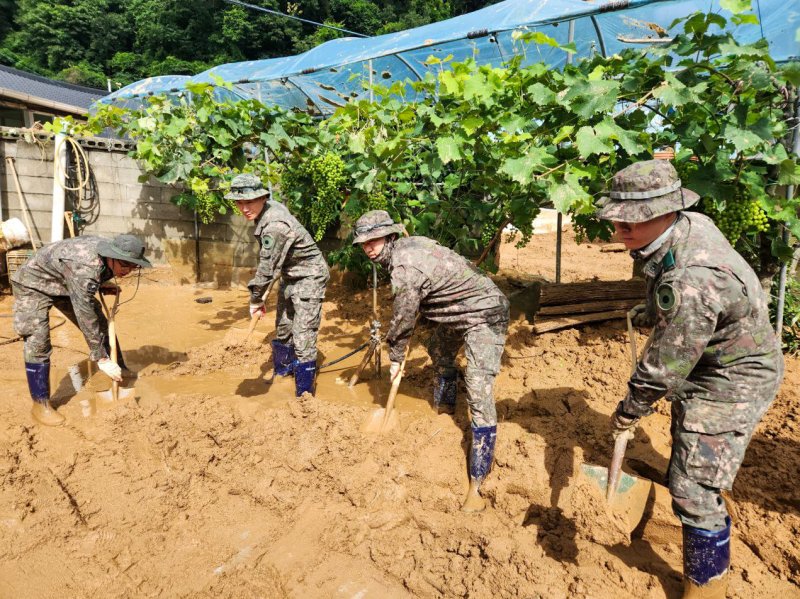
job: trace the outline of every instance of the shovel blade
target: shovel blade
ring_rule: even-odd
[[[611,499],[608,503],[608,508],[624,523],[626,531],[629,535],[639,524],[645,511],[654,482],[630,475],[624,472],[620,472],[616,493],[612,495]],[[597,486],[604,496],[606,496],[608,481],[608,469],[597,465],[581,464],[581,471],[583,476]]]
[[[105,391],[96,392],[97,399],[102,403],[110,404],[120,400],[126,400],[134,397],[136,391],[132,388],[124,387],[118,387],[117,397],[114,397],[114,393],[112,387]]]
[[[362,423],[360,432],[378,434],[390,431],[396,427],[398,423],[398,418],[396,410],[392,410],[387,421],[386,416],[386,408],[379,408],[372,411]]]

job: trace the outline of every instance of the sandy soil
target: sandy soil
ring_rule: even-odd
[[[107,408],[95,403],[94,392],[109,386],[99,373],[76,395],[65,372],[70,364],[85,363],[85,342],[69,323],[53,329],[55,402],[68,421],[65,427],[44,430],[31,421],[18,342],[0,348],[0,597],[512,597],[671,598],[680,596],[680,530],[662,492],[650,497],[644,523],[629,537],[606,511],[600,491],[580,476],[580,463],[606,464],[611,449],[607,418],[624,391],[629,364],[628,342],[621,322],[536,336],[522,323],[513,324],[495,394],[500,419],[495,467],[483,489],[490,507],[481,515],[463,515],[458,509],[467,485],[465,465],[469,428],[463,400],[455,416],[436,415],[430,407],[432,368],[417,339],[398,400],[399,428],[380,437],[361,434],[358,425],[387,397],[386,381],[365,380],[352,391],[340,382],[354,371],[359,355],[322,373],[316,399],[295,399],[290,381],[267,382],[269,345],[232,346],[223,342],[230,327],[247,327],[246,298],[243,292],[172,285],[168,270],[153,269],[132,303],[123,307],[117,323],[128,363],[139,372],[135,398]],[[782,391],[755,435],[730,499],[735,521],[731,597],[800,597],[800,504],[796,494],[800,457],[800,361],[790,358]],[[366,340],[370,293],[331,286],[319,339],[323,362],[335,358]],[[644,421],[628,453],[628,471],[660,481],[669,455],[667,405]],[[600,246],[567,244],[564,256],[564,281],[628,277],[631,262],[625,253],[600,253]],[[504,248],[501,266],[553,278],[553,235],[537,237],[526,249]],[[269,339],[271,315],[250,341]],[[390,305],[383,289],[380,314],[387,323]],[[1,317],[0,337],[11,336],[10,319]],[[10,313],[11,298],[0,298],[0,316]]]

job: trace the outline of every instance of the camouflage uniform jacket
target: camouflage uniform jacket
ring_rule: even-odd
[[[652,413],[652,403],[666,395],[671,399],[692,399],[706,400],[695,416],[708,419],[746,419],[758,408],[754,405],[770,400],[783,370],[783,356],[769,321],[767,298],[754,271],[729,243],[708,217],[695,212],[681,212],[670,236],[646,261],[644,269],[648,287],[647,310],[654,328],[643,356],[629,382],[629,390],[622,409],[631,415],[642,416]]]
[[[389,357],[391,361],[401,362],[415,324],[417,313],[428,320],[438,323],[444,323],[458,330],[465,330],[480,323],[493,324],[509,319],[509,302],[493,281],[462,256],[426,237],[414,236],[387,242],[390,256],[380,256],[390,271],[394,297],[393,316],[386,337],[390,347]]]
[[[323,299],[329,274],[328,266],[322,254],[309,233],[296,219],[283,204],[268,200],[259,216],[254,234],[260,245],[259,260],[255,277],[248,284],[251,302],[258,303],[270,282],[280,274],[283,278],[282,287],[287,287],[290,293],[306,299]]]
[[[99,306],[95,296],[100,285],[112,278],[113,274],[97,251],[97,246],[104,239],[94,236],[82,236],[49,244],[38,250],[10,279],[16,285],[51,297],[68,296],[72,305],[77,322],[89,346],[91,360],[98,360],[108,356],[103,344],[106,334],[98,317]]]

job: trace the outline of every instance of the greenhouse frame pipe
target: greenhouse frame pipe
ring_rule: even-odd
[[[399,54],[393,55],[400,61],[417,77],[420,82],[423,78],[413,65],[409,61]]]
[[[595,29],[597,35],[601,53],[604,58],[607,57],[607,53],[605,44],[604,37],[597,21],[596,16],[592,15],[590,18]]]
[[[299,91],[314,105],[319,113],[324,114],[320,106],[313,98],[310,94],[303,89],[301,85],[290,76],[285,78],[285,80],[292,84]]]
[[[775,332],[780,341],[783,324],[783,319],[785,307],[785,297],[787,277],[787,262],[782,262],[780,270],[779,281],[778,302],[776,312]],[[795,118],[792,148],[792,153],[797,157],[800,153],[800,97],[795,100]],[[790,200],[794,197],[795,185],[791,184],[786,187],[786,199]],[[787,224],[783,224],[782,239],[788,245],[789,235]],[[796,87],[796,94],[800,91]]]
[[[562,227],[563,217],[561,211],[557,211],[557,216],[556,258],[555,271],[555,283],[561,283],[561,265],[562,243]],[[568,44],[574,42],[575,26],[575,20],[569,20],[568,37]],[[566,61],[568,65],[572,63],[572,53],[568,53]]]

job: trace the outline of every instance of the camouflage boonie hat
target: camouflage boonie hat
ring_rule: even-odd
[[[355,224],[353,246],[371,240],[387,236],[395,233],[400,234],[404,233],[404,228],[402,224],[395,223],[387,211],[383,210],[374,210],[366,213],[359,218]]]
[[[685,209],[695,204],[700,196],[691,190],[681,187],[681,181],[673,165],[667,160],[651,160],[635,163],[617,172],[612,179],[610,197],[601,197],[597,204],[596,216],[601,219],[632,223],[644,222],[665,214]]]
[[[145,245],[140,239],[133,235],[123,234],[116,237],[110,242],[106,240],[100,241],[97,246],[97,252],[100,256],[114,259],[130,263],[142,267],[152,267],[151,263],[144,257]]]
[[[263,187],[261,180],[257,175],[247,173],[237,175],[231,182],[230,192],[223,197],[228,200],[239,201],[244,201],[256,199],[265,196],[269,196],[269,191]]]

